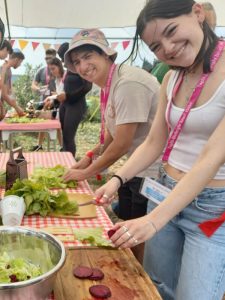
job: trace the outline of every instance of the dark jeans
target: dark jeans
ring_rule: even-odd
[[[118,192],[119,200],[118,211],[117,213],[119,218],[124,219],[122,220],[127,220],[140,217],[145,215],[147,211],[147,205],[148,199],[140,194],[139,192],[141,184],[143,178],[138,177],[134,177],[134,178],[130,180],[122,186],[119,188]]]
[[[73,104],[70,104],[66,101],[60,105],[59,114],[60,121],[62,130],[63,140],[63,151],[67,151],[71,152],[73,156],[75,156],[76,150],[75,137],[78,127],[80,123],[83,119],[86,111],[86,101],[82,100],[81,100]]]

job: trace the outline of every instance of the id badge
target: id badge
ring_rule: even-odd
[[[158,204],[164,200],[171,191],[170,189],[155,181],[150,178],[146,177],[143,181],[141,189],[140,188],[140,193],[147,198],[158,205]]]

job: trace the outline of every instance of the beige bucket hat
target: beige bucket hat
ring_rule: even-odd
[[[109,44],[103,32],[98,29],[84,29],[75,34],[70,43],[69,48],[65,54],[64,58],[65,64],[65,65],[69,71],[75,72],[75,69],[72,62],[71,61],[70,55],[73,50],[80,46],[90,44],[88,45],[93,45],[98,47],[106,54],[111,57],[111,58],[114,62],[117,56],[117,53],[113,48],[109,47]]]

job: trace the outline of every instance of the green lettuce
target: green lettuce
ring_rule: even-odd
[[[97,227],[95,228],[84,228],[74,229],[73,231],[76,239],[82,242],[88,242],[93,246],[111,247],[112,245],[112,243],[110,241],[103,237],[103,228],[101,227]]]

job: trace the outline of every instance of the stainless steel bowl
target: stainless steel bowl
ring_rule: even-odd
[[[12,283],[0,283],[0,300],[43,300],[47,298],[53,289],[54,282],[56,278],[56,274],[63,265],[66,257],[64,245],[52,235],[23,227],[12,227],[0,226],[0,255],[6,252],[13,257],[19,257],[28,260],[34,264],[39,265],[43,274],[35,278],[24,281]]]

